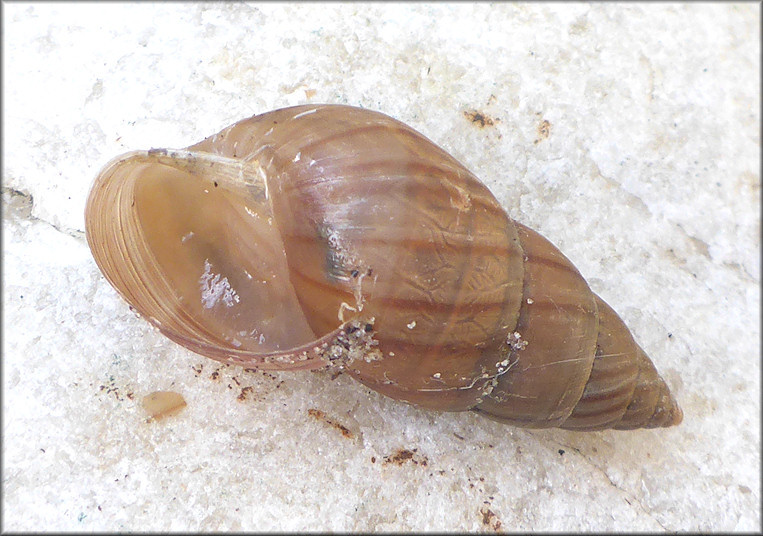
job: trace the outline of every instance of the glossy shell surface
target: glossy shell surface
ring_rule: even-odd
[[[186,149],[137,151],[112,160],[97,177],[86,208],[87,239],[96,261],[108,280],[133,307],[171,339],[202,355],[234,364],[281,369],[339,367],[369,387],[391,397],[436,410],[474,410],[493,419],[522,426],[588,429],[669,426],[681,421],[681,412],[663,380],[615,312],[592,292],[571,262],[543,236],[510,219],[490,191],[460,163],[415,130],[381,113],[347,106],[311,105],[281,109],[245,119]]]

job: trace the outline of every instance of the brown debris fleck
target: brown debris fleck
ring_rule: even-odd
[[[142,400],[142,406],[149,414],[147,421],[156,421],[176,414],[182,410],[187,404],[183,397],[180,393],[169,391],[156,391],[145,396]]]
[[[468,110],[463,112],[464,116],[470,121],[475,124],[480,128],[484,128],[486,126],[494,126],[495,122],[499,122],[499,119],[494,119],[487,115],[483,113],[476,110]]]
[[[499,531],[502,525],[501,521],[491,509],[484,507],[479,511],[482,516],[482,524],[487,527],[488,527],[497,532]]]
[[[409,461],[415,465],[420,465],[424,467],[428,466],[428,459],[424,456],[416,454],[418,450],[415,448],[411,450],[407,449],[398,449],[394,454],[384,457],[383,465],[394,464],[400,466]]]
[[[547,120],[543,119],[539,124],[537,128],[537,132],[538,138],[534,140],[534,144],[538,144],[542,140],[549,138],[550,134],[551,127],[551,123]]]
[[[346,427],[340,423],[329,417],[323,411],[316,409],[312,408],[308,410],[308,415],[316,419],[324,422],[340,431],[342,435],[346,438],[350,439],[354,439],[354,434]]]
[[[342,369],[338,369],[334,371],[333,371],[330,376],[330,380],[336,380],[341,374],[342,376],[343,371]]]
[[[237,399],[242,402],[246,400],[248,395],[253,391],[253,387],[249,386],[248,386],[241,389],[241,393],[238,395]]]
[[[128,392],[128,394],[124,396],[117,385],[116,380],[113,376],[109,376],[109,380],[104,384],[99,385],[99,391],[100,391],[107,395],[113,395],[115,399],[121,402],[125,400],[125,396],[132,401],[133,396],[133,392]]]

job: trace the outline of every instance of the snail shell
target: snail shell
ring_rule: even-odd
[[[377,392],[427,408],[449,411],[473,410],[492,419],[520,426],[592,430],[671,426],[679,423],[683,416],[669,389],[616,313],[593,292],[569,260],[540,234],[510,219],[489,190],[459,162],[412,128],[381,113],[337,104],[289,107],[245,119],[184,150],[155,149],[128,153],[110,162],[97,177],[86,205],[86,236],[96,262],[108,280],[139,313],[171,339],[193,351],[223,362],[278,370],[338,367]]]

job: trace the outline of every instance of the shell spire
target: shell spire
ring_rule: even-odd
[[[499,378],[491,392],[474,410],[491,419],[526,427],[558,427],[575,430],[654,428],[677,425],[683,420],[682,412],[649,358],[634,340],[629,330],[614,310],[592,291],[572,263],[551,243],[536,232],[516,222],[524,254],[524,288],[516,335],[524,340],[510,351],[511,370]]]

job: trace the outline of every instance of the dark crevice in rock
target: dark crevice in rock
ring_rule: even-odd
[[[35,216],[32,213],[34,205],[34,198],[32,194],[25,191],[3,186],[2,189],[2,216],[4,220],[17,221],[38,221],[51,226],[58,231],[79,240],[83,240],[85,236],[84,232],[78,229],[73,229],[61,227],[48,221]]]

